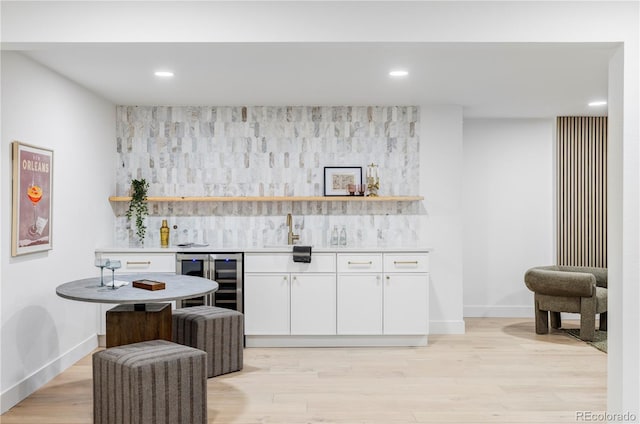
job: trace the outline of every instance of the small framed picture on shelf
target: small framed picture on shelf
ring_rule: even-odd
[[[324,167],[324,196],[341,196],[354,195],[357,190],[357,187],[362,187],[362,167],[351,167],[342,166],[338,167]]]

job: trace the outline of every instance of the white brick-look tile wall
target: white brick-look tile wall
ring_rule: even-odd
[[[117,195],[128,195],[131,178],[144,178],[150,183],[149,196],[323,196],[324,166],[361,166],[365,175],[367,163],[379,164],[380,196],[418,194],[419,156],[419,108],[412,106],[377,107],[373,106],[346,106],[324,107],[299,106],[281,107],[223,107],[201,106],[170,107],[154,106],[118,106],[117,111],[117,138],[118,160],[116,171]],[[250,202],[150,203],[145,246],[159,246],[159,229],[162,219],[168,219],[171,229],[171,243],[189,242],[208,243],[213,249],[286,243],[286,213],[293,213],[296,233],[301,235],[300,243],[321,246],[328,244],[329,234],[334,225],[347,227],[349,246],[392,246],[413,245],[419,232],[417,215],[422,214],[420,202]],[[127,204],[116,204],[115,244],[124,247],[136,245],[137,241],[131,224],[124,216]]]

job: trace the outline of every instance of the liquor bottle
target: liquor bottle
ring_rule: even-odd
[[[160,233],[161,247],[168,247],[169,245],[169,238],[170,230],[168,226],[166,218],[162,220],[162,225],[160,229]]]

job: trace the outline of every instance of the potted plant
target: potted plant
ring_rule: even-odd
[[[138,179],[140,180],[133,179],[131,183],[131,198],[126,216],[129,221],[135,215],[136,234],[143,245],[144,243],[144,239],[146,231],[146,227],[144,220],[148,214],[147,197],[147,193],[149,186],[145,179]]]

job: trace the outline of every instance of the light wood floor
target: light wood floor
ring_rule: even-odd
[[[243,371],[208,380],[208,405],[209,423],[277,424],[320,423],[374,423],[384,424],[407,423],[577,423],[577,411],[600,412],[606,410],[606,354],[561,332],[555,331],[547,335],[535,335],[532,319],[466,319],[467,335],[431,335],[429,346],[417,348],[246,348]],[[90,356],[87,356],[1,417],[2,424],[68,424],[92,422],[92,388]]]

